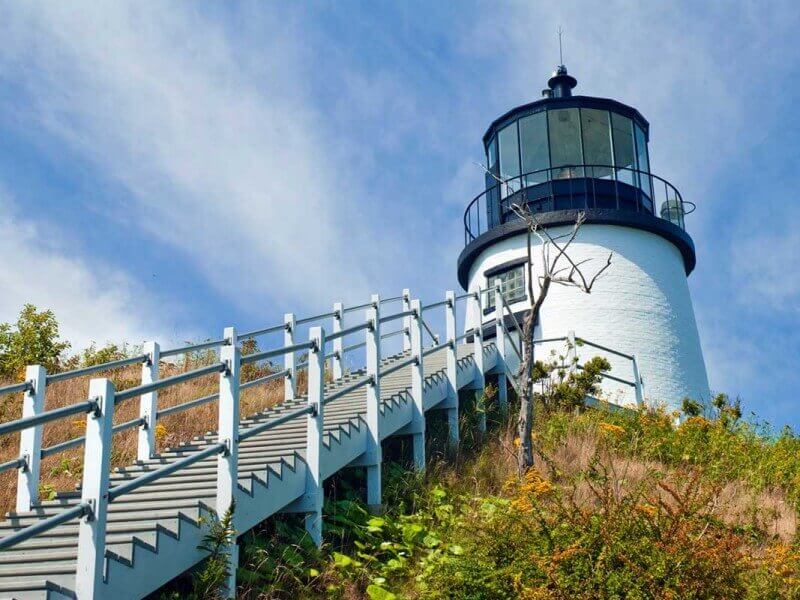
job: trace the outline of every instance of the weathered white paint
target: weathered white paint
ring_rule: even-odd
[[[20,434],[20,452],[19,457],[25,459],[26,465],[18,470],[16,511],[20,512],[29,511],[32,505],[39,501],[39,490],[42,438],[43,425],[38,425],[24,429]],[[24,393],[22,414],[23,418],[36,416],[42,413],[45,407],[46,375],[46,369],[39,365],[32,365],[26,367],[26,381],[31,382],[32,388]]]
[[[685,396],[705,400],[709,398],[708,380],[682,258],[677,248],[662,237],[638,229],[609,225],[585,224],[570,248],[574,261],[592,258],[595,267],[600,267],[610,251],[614,253],[612,265],[599,281],[589,296],[573,288],[553,286],[541,314],[541,327],[537,329],[537,338],[566,336],[571,329],[578,336],[635,356],[644,384],[647,403],[665,403],[675,409]],[[526,256],[525,235],[519,235],[501,241],[485,250],[473,264],[469,279],[469,291],[488,286],[484,271],[500,264]],[[580,347],[577,352],[581,362],[597,354],[609,357],[613,375],[633,380],[631,363],[586,347]],[[467,328],[473,327],[479,318],[474,306],[468,303]],[[620,399],[626,404],[635,402],[635,391],[626,387]],[[612,382],[604,387],[606,394],[613,397],[624,387]],[[529,304],[525,301],[511,304],[512,311],[523,310]],[[534,268],[541,264],[541,254],[534,248]],[[550,228],[552,235],[566,233],[568,227]],[[494,320],[494,312],[481,317],[486,324]],[[592,272],[591,262],[586,271]]]

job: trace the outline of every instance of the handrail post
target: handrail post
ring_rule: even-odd
[[[426,425],[424,409],[424,392],[423,347],[423,336],[421,303],[419,299],[411,301],[409,310],[415,311],[410,320],[411,356],[417,359],[411,366],[412,376],[411,380],[412,410],[412,417],[410,431],[413,438],[413,445],[414,465],[417,470],[424,470],[426,461],[425,450],[425,437]]]
[[[485,432],[487,427],[486,420],[486,407],[484,401],[484,391],[485,385],[483,343],[483,336],[482,290],[479,290],[474,293],[473,300],[476,308],[477,320],[477,326],[474,331],[473,336],[473,356],[475,367],[475,378],[472,386],[475,391],[476,406],[478,413],[478,427],[480,432]]]
[[[97,408],[87,415],[84,450],[84,466],[82,479],[81,502],[89,504],[92,512],[79,521],[75,593],[82,600],[92,600],[106,597],[103,587],[104,581],[105,541],[108,506],[108,493],[115,390],[112,382],[104,377],[90,380],[89,394],[97,403]]]
[[[156,442],[155,435],[157,408],[157,390],[140,396],[140,417],[143,421],[138,430],[137,458],[141,461],[146,461],[153,457],[156,452]],[[142,367],[141,383],[144,385],[157,381],[159,376],[159,364],[160,348],[158,342],[149,342],[144,345],[143,351],[148,356]]]
[[[506,372],[507,368],[506,339],[506,331],[504,321],[504,306],[502,294],[499,286],[494,289],[495,319],[495,341],[497,361],[498,405],[501,411],[505,413],[508,406]]]
[[[372,378],[372,383],[366,387],[366,408],[367,442],[364,460],[367,477],[367,503],[371,512],[378,513],[382,511],[382,475],[381,471],[382,457],[381,441],[379,427],[380,411],[380,363],[381,359],[380,318],[380,296],[376,294],[371,297],[372,306],[366,310],[366,320],[373,325],[366,331],[366,374]]]
[[[402,321],[402,326],[404,331],[403,336],[403,351],[406,352],[410,351],[412,347],[412,338],[410,330],[411,324],[411,317],[404,317]],[[402,313],[411,310],[411,304],[410,289],[403,289],[402,294]]]
[[[285,402],[295,398],[297,386],[296,381],[296,356],[295,352],[291,352],[284,355],[284,368],[287,372],[285,379]],[[289,347],[295,345],[295,339],[296,319],[294,313],[288,313],[284,315],[284,347]]]
[[[343,376],[343,349],[344,345],[342,336],[333,340],[332,376],[334,380],[340,380]],[[343,304],[340,302],[334,304],[333,309],[334,315],[333,317],[332,330],[334,334],[338,333],[342,330],[344,314]]]
[[[226,445],[226,450],[217,456],[217,476],[216,509],[218,519],[222,520],[228,510],[232,509],[237,498],[238,482],[238,441],[239,417],[240,349],[235,328],[227,327],[224,331],[224,337],[228,343],[222,346],[220,352],[220,360],[227,366],[219,375],[218,424],[218,442]],[[236,569],[238,565],[238,546],[236,542],[236,516],[235,511],[232,515],[231,527],[235,531],[228,556],[230,577],[226,582],[226,597],[234,599],[236,588]]]
[[[644,408],[644,383],[639,370],[637,357],[634,353],[632,356],[632,366],[634,382],[636,383],[635,388],[636,403],[638,408]]]
[[[20,450],[19,457],[26,462],[18,470],[16,512],[25,512],[31,510],[33,503],[37,502],[39,498],[40,466],[41,465],[42,425],[37,425],[20,431]],[[22,418],[29,417],[43,413],[45,406],[46,376],[46,369],[39,365],[31,365],[26,367],[26,381],[30,382],[32,388],[24,392]]]
[[[458,445],[460,439],[459,424],[459,402],[457,378],[457,373],[456,320],[456,304],[454,291],[446,291],[446,298],[447,303],[445,307],[446,335],[449,346],[446,350],[447,399],[447,415],[449,434],[449,443],[454,447]]]
[[[568,331],[567,338],[567,351],[566,355],[567,367],[567,373],[572,374],[576,368],[577,358],[577,343],[576,336],[574,331]]]
[[[308,392],[307,401],[314,411],[307,416],[306,465],[306,477],[305,492],[301,502],[305,513],[305,528],[313,542],[320,548],[322,541],[322,517],[323,495],[321,467],[321,455],[323,444],[324,422],[324,375],[325,333],[321,327],[311,327],[310,332],[310,339],[315,345],[309,350],[308,371]]]

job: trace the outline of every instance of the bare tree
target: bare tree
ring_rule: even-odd
[[[590,294],[595,283],[611,264],[613,253],[609,255],[603,266],[589,277],[584,272],[584,268],[593,259],[573,260],[569,250],[586,218],[583,211],[579,212],[570,232],[553,237],[528,207],[527,202],[513,204],[511,208],[518,217],[525,222],[527,231],[527,253],[528,267],[527,288],[532,307],[524,321],[521,341],[523,348],[523,361],[520,367],[520,410],[518,420],[518,433],[520,441],[518,464],[521,475],[534,465],[532,433],[534,400],[534,355],[533,351],[534,327],[552,284],[575,288],[583,293]],[[541,273],[535,274],[533,258],[534,238],[538,238],[541,261]]]

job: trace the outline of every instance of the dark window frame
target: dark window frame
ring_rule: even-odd
[[[514,303],[528,300],[527,283],[527,278],[531,275],[525,272],[530,270],[524,268],[528,263],[527,258],[519,258],[501,264],[486,270],[483,275],[486,281],[487,287],[490,285],[490,281],[495,277],[503,274],[518,268],[522,268],[522,277],[523,281],[522,290],[522,295],[512,299],[508,303]],[[482,311],[484,315],[494,312],[496,308],[494,305],[488,306],[488,298],[487,304]],[[489,296],[493,299],[493,295],[486,294]]]

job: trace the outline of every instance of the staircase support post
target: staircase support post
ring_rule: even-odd
[[[495,341],[497,360],[496,366],[498,387],[498,406],[504,415],[508,409],[506,371],[507,373],[506,350],[506,331],[504,321],[504,307],[502,294],[499,286],[494,289],[495,315]]]
[[[457,377],[456,319],[456,303],[454,291],[446,291],[445,315],[446,327],[446,338],[449,345],[446,351],[447,401],[447,415],[450,445],[454,447],[458,445],[460,440],[459,421],[459,403]]]
[[[39,500],[39,492],[42,434],[43,425],[36,425],[20,431],[20,450],[19,457],[25,461],[18,471],[16,509],[18,513],[31,510],[32,504]],[[26,380],[31,384],[31,388],[24,393],[22,414],[23,418],[39,415],[44,411],[45,403],[46,379],[46,369],[39,365],[31,365],[26,368]]]
[[[84,460],[81,495],[81,502],[89,504],[91,512],[79,521],[75,591],[77,596],[82,600],[91,600],[104,598],[105,539],[108,507],[109,476],[115,392],[110,379],[100,378],[90,380],[89,393],[90,397],[97,402],[97,408],[88,414],[85,433]]]
[[[228,558],[229,562],[228,566],[229,576],[226,582],[225,597],[234,599],[236,591],[236,570],[238,566],[238,553],[235,503],[238,495],[238,432],[240,419],[239,396],[240,370],[240,348],[234,327],[229,327],[224,330],[224,337],[227,343],[220,349],[220,360],[226,364],[226,369],[219,374],[218,424],[218,440],[227,446],[226,450],[217,456],[217,487],[216,506],[217,518],[221,521],[229,510],[233,510],[231,524],[231,537]]]
[[[333,380],[340,380],[343,376],[343,349],[344,345],[342,336],[333,340],[332,374]],[[343,304],[339,302],[334,304],[333,309],[333,317],[332,330],[334,334],[340,332],[342,329],[344,315]]]
[[[139,427],[138,432],[137,459],[141,461],[146,461],[153,457],[156,452],[156,440],[155,436],[158,391],[153,391],[140,396],[140,416],[143,420]],[[143,349],[147,357],[142,367],[141,383],[144,385],[157,381],[159,377],[159,364],[160,348],[157,342],[146,342]]]
[[[295,352],[290,352],[284,355],[284,367],[287,372],[285,379],[285,401],[291,400],[295,398],[297,386],[296,381],[296,356]],[[284,347],[288,347],[296,344],[295,339],[296,319],[294,313],[288,313],[284,315]]]
[[[481,298],[482,290],[477,290],[472,297],[476,307],[477,321],[478,324],[473,333],[473,358],[475,366],[475,376],[472,387],[475,391],[476,406],[478,413],[478,425],[479,431],[486,432],[486,407],[484,401],[485,375],[483,348],[483,322],[482,303]]]
[[[404,317],[402,321],[402,325],[404,332],[402,336],[403,338],[403,351],[406,352],[410,351],[412,347],[412,339],[410,330],[411,324],[411,317]],[[402,294],[402,313],[411,310],[411,304],[410,289],[403,289]]]
[[[322,542],[322,509],[324,501],[321,472],[321,454],[323,446],[324,418],[324,391],[325,337],[324,330],[320,327],[311,327],[310,332],[310,339],[315,345],[309,350],[308,369],[308,403],[315,411],[307,416],[306,467],[306,485],[304,495],[300,502],[306,513],[305,528],[314,543],[319,547]]]
[[[366,404],[367,444],[364,459],[367,476],[367,503],[371,512],[378,513],[382,512],[382,451],[379,427],[381,394],[380,387],[381,336],[380,319],[380,296],[376,294],[371,297],[371,307],[366,310],[366,321],[372,325],[366,332],[366,372],[373,380],[366,388]]]
[[[413,439],[413,445],[414,465],[417,470],[424,470],[426,461],[425,450],[425,435],[426,427],[424,407],[424,376],[422,346],[423,337],[421,304],[420,300],[416,299],[410,302],[410,310],[415,312],[410,318],[411,356],[417,360],[411,366],[412,375],[411,382],[411,392],[413,404],[412,409],[411,432]]]
[[[639,371],[638,362],[636,355],[632,355],[632,367],[635,386],[635,394],[637,407],[641,408],[644,407],[644,383]]]

